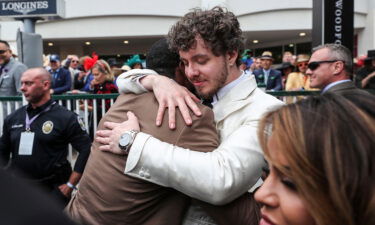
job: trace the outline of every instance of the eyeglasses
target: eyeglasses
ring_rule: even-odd
[[[308,68],[313,71],[314,70],[315,70],[321,65],[319,64],[326,63],[331,63],[339,61],[342,61],[340,60],[326,60],[324,61],[317,61],[311,62],[308,64]]]
[[[7,51],[9,50],[7,49],[5,50],[0,50],[0,54],[3,54]]]
[[[298,63],[298,67],[303,66],[307,66],[309,64],[306,62],[300,62],[302,63]]]

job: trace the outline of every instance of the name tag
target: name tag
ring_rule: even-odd
[[[32,155],[32,151],[34,138],[35,134],[34,132],[22,132],[21,135],[20,143],[19,148],[19,155]]]

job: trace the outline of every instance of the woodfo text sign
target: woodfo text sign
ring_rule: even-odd
[[[316,46],[317,44],[332,43],[341,44],[347,47],[351,50],[353,49],[354,25],[354,0],[314,0],[313,5],[313,35],[315,31],[317,35],[313,36],[313,46]]]

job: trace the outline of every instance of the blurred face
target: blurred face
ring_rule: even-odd
[[[60,62],[58,61],[51,61],[50,64],[51,69],[53,70],[57,70],[60,66]]]
[[[255,200],[262,204],[261,212],[262,218],[259,224],[264,225],[314,225],[315,223],[305,206],[305,202],[300,197],[298,193],[298,189],[295,185],[292,177],[288,177],[283,174],[270,163],[270,172],[263,184],[257,191],[255,194]],[[269,151],[273,158],[286,168],[289,168],[288,163],[283,154],[279,151],[278,147],[271,137],[268,145]]]
[[[76,69],[77,68],[79,64],[79,60],[78,57],[74,56],[72,56],[71,59],[70,67],[74,69]]]
[[[272,60],[270,59],[261,59],[261,65],[263,69],[268,70],[272,64]]]
[[[9,62],[10,58],[12,57],[12,53],[10,49],[5,44],[1,43],[0,44],[0,65],[4,64],[8,62]]]
[[[24,95],[27,101],[31,103],[32,104],[36,104],[40,102],[43,98],[45,95],[49,94],[49,81],[43,81],[38,74],[34,71],[27,70],[22,76],[21,79],[21,91]]]
[[[208,98],[213,96],[220,88],[231,81],[228,79],[229,73],[229,69],[227,65],[227,61],[226,56],[215,56],[209,48],[205,44],[203,40],[197,37],[196,42],[196,46],[191,48],[187,51],[179,51],[180,58],[183,63],[185,67],[185,73],[188,79],[194,86],[199,95],[204,98]]]
[[[133,69],[142,69],[142,65],[138,63],[136,63],[135,65],[134,63]]]
[[[104,83],[104,82],[106,78],[106,74],[101,72],[96,68],[93,68],[92,71],[93,77],[94,75],[94,80],[98,83],[100,83],[98,84]]]
[[[301,62],[297,64],[298,68],[301,73],[305,74],[308,68],[307,65],[308,65],[308,61],[304,62]]]
[[[257,58],[254,63],[255,63],[255,69],[260,69],[261,67],[261,62],[260,58]]]
[[[334,62],[327,62],[319,63],[319,67],[312,69],[307,69],[306,72],[307,75],[310,75],[310,87],[313,88],[320,88],[322,89],[332,82],[336,81],[335,71],[335,67],[337,63],[342,63],[341,61],[338,61]],[[309,63],[315,62],[328,61],[333,60],[332,56],[330,56],[330,53],[328,49],[323,48],[313,53],[309,61]]]
[[[293,60],[293,55],[289,52],[285,52],[287,53],[284,53],[282,61],[285,62],[292,62]]]
[[[283,69],[283,74],[286,75],[290,74],[292,72],[292,68],[290,67]]]

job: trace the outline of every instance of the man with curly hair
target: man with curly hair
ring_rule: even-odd
[[[186,15],[172,27],[168,35],[170,47],[178,51],[184,66],[186,75],[200,96],[205,99],[212,99],[215,120],[221,143],[219,147],[212,152],[204,153],[182,148],[165,143],[143,132],[139,132],[133,136],[125,151],[119,149],[119,136],[132,130],[139,130],[137,119],[130,119],[124,123],[113,125],[111,130],[97,132],[97,140],[103,144],[99,149],[119,154],[128,154],[125,170],[125,174],[175,189],[194,198],[213,204],[220,205],[227,204],[247,192],[256,188],[256,184],[261,175],[261,169],[265,165],[262,152],[260,148],[257,136],[257,129],[259,120],[264,113],[283,104],[282,102],[258,89],[254,76],[247,76],[239,68],[241,54],[244,48],[242,33],[239,23],[234,14],[218,6],[210,10],[204,10],[196,9]],[[201,115],[190,92],[170,80],[158,75],[141,76],[142,72],[132,75],[118,82],[120,89],[125,92],[142,93],[145,89],[152,90],[159,102],[159,109],[156,124],[160,125],[166,108],[168,108],[169,126],[175,128],[175,111],[178,106],[187,124],[192,124],[189,108],[197,115]],[[185,224],[214,224],[194,201],[188,211]],[[254,215],[248,224],[256,224],[259,211],[253,203],[243,205]],[[239,211],[238,216],[244,216],[244,211]],[[254,202],[252,193],[248,193],[250,199]],[[194,222],[201,220],[201,223]]]

